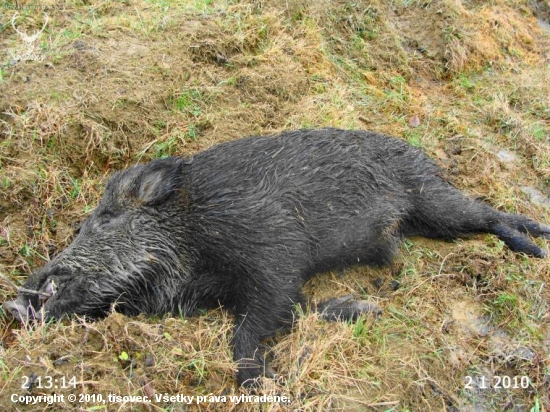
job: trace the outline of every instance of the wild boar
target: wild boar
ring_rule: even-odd
[[[234,358],[238,366],[238,384],[253,384],[257,377],[270,372],[257,349],[263,339],[292,326],[294,306],[304,302],[300,286],[316,273],[358,265],[385,265],[390,263],[401,239],[408,236],[453,239],[476,233],[493,233],[513,250],[542,258],[547,255],[529,236],[550,238],[550,228],[522,215],[499,212],[483,202],[468,198],[444,179],[442,170],[420,150],[399,139],[371,132],[322,129],[292,131],[273,136],[247,138],[218,145],[192,157],[171,157],[136,166],[114,174],[107,183],[104,195],[98,206],[82,225],[80,231],[70,246],[29,277],[15,301],[6,302],[5,307],[23,322],[33,317],[59,318],[72,314],[98,318],[107,315],[112,308],[127,315],[177,313],[192,315],[199,309],[222,305],[234,314],[236,323],[233,336]],[[375,309],[364,301],[337,298],[320,304],[318,308],[327,318],[354,318],[362,312]]]

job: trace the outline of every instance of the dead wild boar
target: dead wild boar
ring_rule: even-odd
[[[301,285],[315,273],[361,264],[378,266],[389,263],[403,237],[416,235],[440,239],[452,239],[476,233],[493,233],[514,251],[542,258],[547,254],[529,236],[550,238],[550,228],[525,216],[500,212],[479,201],[466,197],[442,177],[443,173],[422,151],[398,139],[371,132],[323,129],[293,131],[274,136],[248,138],[221,144],[189,158],[175,157],[155,160],[114,174],[107,183],[104,195],[98,206],[84,222],[72,244],[29,277],[15,301],[6,302],[4,307],[22,322],[36,317],[57,318],[72,314],[98,318],[107,315],[112,308],[127,315],[177,313],[192,315],[199,309],[222,305],[234,314],[236,323],[233,338],[234,358],[238,366],[238,384],[253,384],[256,378],[270,372],[257,349],[263,339],[292,326],[294,306],[303,302]],[[364,301],[336,298],[320,304],[317,308],[328,319],[351,318],[374,308]]]

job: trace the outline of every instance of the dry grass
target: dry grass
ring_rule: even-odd
[[[550,181],[550,36],[536,19],[549,20],[548,2],[523,0],[465,1],[358,1],[155,0],[131,2],[80,2],[45,0],[50,21],[33,46],[35,61],[20,57],[31,48],[9,25],[16,6],[21,16],[15,24],[29,35],[43,26],[44,13],[27,2],[7,2],[0,9],[0,60],[0,301],[12,298],[28,274],[68,244],[77,225],[98,202],[105,178],[115,170],[160,156],[194,153],[217,143],[251,134],[270,133],[292,128],[331,126],[369,129],[400,136],[434,156],[457,186],[503,210],[522,212],[540,221],[550,222],[550,209],[532,201],[521,188],[526,185],[547,194]],[[235,386],[230,344],[231,320],[221,309],[192,319],[126,318],[116,313],[94,324],[82,320],[24,328],[0,312],[0,405],[9,410],[192,410],[369,410],[384,411],[549,410],[550,374],[549,264],[545,261],[516,256],[490,235],[448,244],[421,239],[405,241],[394,267],[385,269],[353,268],[344,274],[328,273],[310,282],[305,289],[313,301],[347,293],[376,300],[385,312],[379,319],[363,319],[354,324],[324,322],[308,312],[299,317],[294,331],[268,342],[278,380],[265,380],[263,394],[290,396],[290,403],[208,403],[186,405],[168,400],[146,404],[116,402],[104,404],[90,397],[79,404],[27,406],[11,403],[10,395],[30,393],[21,387],[24,376],[76,377],[77,390],[57,389],[59,394],[227,396],[244,393]],[[466,385],[470,377],[495,383],[494,377],[529,377],[529,388],[495,390]],[[510,163],[499,159],[502,149],[516,156]],[[33,395],[52,392],[34,387]]]

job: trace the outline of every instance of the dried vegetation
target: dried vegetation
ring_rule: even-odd
[[[223,141],[294,128],[329,126],[370,129],[400,136],[436,157],[455,185],[501,209],[520,212],[550,223],[547,194],[550,181],[550,33],[548,1],[524,0],[463,1],[230,0],[46,1],[39,2],[7,1],[0,8],[0,186],[0,301],[13,297],[26,276],[69,243],[78,224],[97,203],[106,177],[116,170],[161,156],[193,153]],[[59,389],[55,393],[138,395],[238,395],[229,345],[231,321],[221,309],[196,318],[128,318],[115,314],[94,324],[83,320],[25,328],[0,312],[0,404],[9,410],[260,410],[454,411],[487,410],[541,411],[550,409],[550,271],[548,262],[512,254],[490,235],[451,244],[420,239],[406,240],[392,269],[354,268],[343,274],[329,273],[314,280],[305,288],[313,300],[350,293],[376,300],[385,311],[380,319],[362,319],[355,324],[325,323],[307,312],[299,317],[294,332],[272,339],[272,365],[281,379],[265,382],[265,393],[289,395],[291,404],[173,403],[100,403],[89,397],[83,403],[29,406],[11,403],[10,395],[30,393],[21,387],[24,376],[76,377],[77,390]],[[504,376],[529,378],[528,388],[479,388],[482,378],[490,385]],[[21,33],[30,34],[42,28],[46,13],[50,20],[35,42],[26,42],[9,24],[16,10],[20,15],[13,21]],[[32,394],[53,392],[33,387]]]

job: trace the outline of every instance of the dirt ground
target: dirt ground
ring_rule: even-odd
[[[0,5],[0,302],[13,298],[28,275],[69,244],[77,227],[98,202],[107,176],[132,164],[170,155],[189,155],[219,143],[250,135],[324,126],[367,129],[398,136],[423,149],[439,163],[455,186],[501,210],[521,213],[550,224],[550,4],[543,0],[444,1],[396,0],[353,1],[339,0],[239,0],[55,1],[6,1]],[[312,301],[348,293],[375,301],[385,312],[376,319],[366,317],[354,323],[326,323],[310,313],[301,314],[295,329],[266,343],[272,347],[271,364],[278,378],[264,381],[264,389],[252,394],[236,387],[230,344],[232,319],[221,309],[193,318],[128,318],[115,313],[98,322],[78,320],[22,327],[0,309],[0,405],[7,411],[77,410],[88,411],[288,410],[405,411],[540,411],[550,410],[550,266],[547,259],[535,259],[512,253],[497,239],[489,235],[448,243],[417,238],[406,240],[392,268],[380,269],[360,267],[316,277],[304,288]],[[64,395],[64,402],[24,404],[24,396]],[[129,396],[149,396],[153,402],[143,402]],[[277,402],[259,398],[262,394],[279,397]],[[548,250],[548,242],[536,240]]]

